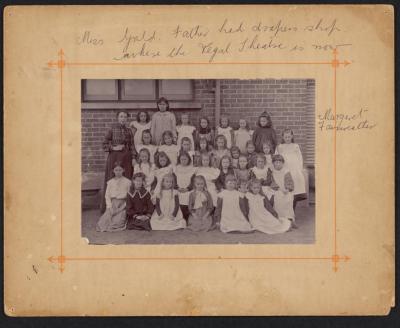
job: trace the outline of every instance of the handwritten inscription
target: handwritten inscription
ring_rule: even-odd
[[[322,115],[318,115],[318,127],[320,131],[330,131],[334,130],[343,132],[350,131],[370,130],[376,127],[377,123],[373,122],[367,118],[368,109],[361,109],[351,114],[347,113],[337,113],[335,116],[330,108]]]
[[[116,36],[114,40],[107,40],[107,45],[115,43],[116,52],[112,59],[116,61],[127,61],[142,58],[167,58],[203,57],[210,63],[227,57],[231,58],[242,54],[278,52],[282,53],[319,52],[326,52],[345,47],[349,48],[353,45],[345,32],[349,27],[340,25],[339,19],[320,17],[308,19],[301,24],[293,22],[286,18],[277,18],[271,21],[249,20],[235,20],[221,16],[221,20],[210,25],[200,22],[192,24],[184,24],[180,23],[160,29],[154,28],[147,29],[131,26],[124,26]],[[77,43],[82,46],[104,46],[106,40],[92,31],[86,30],[77,37]]]

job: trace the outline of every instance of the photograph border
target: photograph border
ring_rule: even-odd
[[[105,261],[175,261],[221,261],[244,260],[256,261],[260,260],[264,261],[268,260],[277,261],[320,261],[332,264],[332,271],[337,272],[339,268],[338,263],[351,261],[350,255],[338,255],[337,230],[337,192],[336,188],[337,176],[336,158],[337,138],[337,122],[336,118],[337,92],[337,69],[352,64],[347,60],[339,60],[337,48],[333,50],[331,60],[325,61],[276,61],[248,62],[136,62],[91,62],[67,61],[65,55],[63,48],[58,51],[58,58],[56,61],[52,60],[47,63],[47,67],[58,70],[59,93],[60,127],[60,217],[59,244],[59,254],[51,256],[47,258],[50,263],[58,264],[58,272],[63,273],[65,269],[66,262],[71,262],[78,261],[82,262]],[[291,256],[283,257],[227,257],[223,256],[207,257],[97,257],[67,256],[65,250],[63,220],[64,182],[63,178],[64,168],[63,162],[64,146],[63,116],[64,90],[64,70],[68,68],[81,67],[90,67],[101,66],[105,67],[126,66],[150,66],[148,65],[156,66],[189,65],[292,65],[314,65],[331,68],[333,73],[332,75],[333,85],[333,102],[332,106],[333,122],[332,131],[333,135],[333,203],[332,224],[333,242],[331,255],[308,257]]]

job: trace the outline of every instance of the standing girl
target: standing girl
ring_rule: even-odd
[[[216,188],[215,181],[218,177],[220,172],[220,170],[211,166],[211,159],[210,154],[204,152],[201,156],[201,166],[197,168],[197,172],[196,175],[201,175],[205,178],[206,182],[206,187],[212,198],[214,206],[216,206],[217,200],[217,193]]]
[[[272,169],[273,165],[272,164],[272,159],[271,144],[270,142],[266,142],[262,144],[263,155],[265,156],[266,160],[266,166],[271,169]]]
[[[163,144],[158,147],[158,152],[165,152],[169,158],[173,166],[176,165],[177,161],[178,151],[179,153],[179,147],[173,143],[173,135],[171,131],[165,131],[162,135],[162,143]]]
[[[229,121],[228,117],[224,116],[221,116],[220,121],[220,126],[217,127],[217,135],[222,135],[226,138],[227,142],[226,146],[229,150],[232,146],[234,138],[233,131],[233,130],[229,125]]]
[[[181,151],[178,158],[178,162],[177,166],[173,170],[176,177],[176,186],[179,193],[179,202],[182,213],[185,220],[188,220],[189,214],[188,206],[189,202],[189,195],[192,188],[191,182],[194,177],[196,172],[196,168],[192,166],[192,161],[190,156],[186,151]]]
[[[273,208],[269,201],[262,192],[262,186],[261,181],[256,179],[252,179],[249,184],[249,192],[246,193],[246,198],[248,202],[249,212],[248,216],[250,223],[254,229],[268,234],[274,234],[281,233],[285,232],[289,230],[291,226],[291,221],[286,218],[278,217],[278,214]]]
[[[194,164],[194,166],[198,167],[201,166],[201,158],[202,154],[210,154],[210,147],[208,142],[206,138],[201,137],[198,143],[198,148],[195,152],[193,160]]]
[[[150,155],[150,160],[149,158],[150,163],[154,163],[154,156],[157,150],[157,146],[151,144],[151,135],[150,130],[144,130],[142,133],[142,144],[138,146],[139,147],[135,150],[139,153],[141,149],[146,149],[149,151]],[[135,162],[133,162],[133,165],[135,165]]]
[[[191,159],[191,161],[193,161],[195,153],[192,146],[193,145],[191,139],[187,137],[183,137],[181,140],[181,147],[179,153],[184,152],[188,153]]]
[[[176,119],[174,114],[169,111],[169,103],[167,99],[162,97],[157,101],[158,112],[152,115],[151,128],[151,133],[153,140],[153,145],[159,145],[163,140],[162,136],[165,131],[171,131],[174,140],[176,140]]]
[[[210,146],[211,145],[212,145],[214,141],[214,132],[210,125],[208,118],[204,117],[203,117],[199,119],[199,125],[198,129],[195,132],[195,137],[196,147],[199,148],[199,142],[201,138],[205,138]]]
[[[139,151],[137,147],[143,143],[142,138],[142,134],[144,130],[146,130],[150,129],[151,125],[150,117],[148,113],[144,111],[140,111],[137,115],[137,117],[136,121],[132,121],[130,124],[131,129],[133,130],[134,136],[134,144],[137,151]]]
[[[190,141],[194,148],[194,136],[196,128],[194,126],[190,125],[189,119],[189,115],[186,113],[182,113],[181,116],[181,123],[180,125],[176,127],[178,139],[177,140],[177,145],[181,147],[181,142],[183,137],[189,138]]]
[[[248,167],[251,168],[255,166],[256,165],[257,155],[256,150],[255,152],[255,147],[254,143],[250,140],[246,143],[246,153],[248,161]]]
[[[294,143],[294,135],[292,129],[285,129],[283,132],[283,139],[284,143],[280,144],[276,149],[276,153],[282,155],[285,162],[285,166],[290,172],[294,182],[294,188],[293,194],[294,196],[293,207],[295,210],[296,204],[298,201],[306,199],[307,197],[305,185],[305,180],[303,172],[303,159],[302,154],[300,148],[298,144]]]
[[[151,230],[150,219],[154,209],[154,206],[151,200],[151,196],[148,190],[145,189],[145,175],[142,173],[135,173],[132,179],[132,184],[128,193],[127,198],[126,210],[127,220],[127,224],[126,229],[131,230],[144,230],[148,231]]]
[[[283,217],[293,221],[295,220],[295,216],[293,206],[293,197],[294,183],[291,175],[289,170],[284,166],[284,160],[283,156],[278,154],[279,155],[273,155],[272,159],[273,163],[273,168],[271,172],[272,178],[271,188],[275,191],[273,193],[274,201],[273,199],[274,207],[279,217]]]
[[[150,222],[152,230],[173,230],[182,229],[186,227],[186,222],[183,218],[182,213],[179,206],[179,199],[178,192],[174,188],[174,177],[171,173],[166,175],[164,175],[161,181],[161,188],[160,193],[156,196],[155,205],[155,209],[151,218]]]
[[[215,149],[211,151],[212,155],[212,159],[213,161],[212,165],[217,168],[220,166],[220,161],[223,156],[229,156],[230,158],[230,153],[228,149],[227,148],[227,141],[224,135],[219,135],[216,137],[215,144]]]
[[[236,169],[234,169],[234,174],[236,178],[240,187],[242,185],[242,183],[246,183],[249,181],[250,177],[250,171],[248,168],[248,163],[247,156],[243,155],[241,155],[238,160],[238,168]]]
[[[164,175],[171,174],[173,169],[169,158],[168,157],[165,152],[159,152],[156,157],[155,164],[156,168],[154,171],[155,182],[152,184],[152,188],[151,193],[152,191],[154,198],[160,192],[161,188],[161,182]]]
[[[231,159],[230,157],[225,155],[221,158],[220,163],[220,173],[215,183],[217,191],[219,192],[224,188],[225,184],[225,179],[227,175],[234,175],[234,171],[231,164]]]
[[[269,141],[271,144],[271,153],[275,153],[276,141],[276,133],[272,126],[272,122],[270,116],[267,112],[263,112],[259,117],[258,122],[258,126],[254,132],[252,136],[252,140],[255,146],[257,152],[262,152],[262,146],[265,142]]]
[[[126,214],[125,210],[126,204],[126,197],[131,185],[131,181],[123,176],[124,169],[120,162],[116,162],[113,167],[114,177],[108,180],[105,195],[106,210],[99,220],[97,224],[96,230],[102,232],[120,231],[125,229],[126,225]]]
[[[208,231],[212,225],[212,221],[211,214],[213,210],[213,202],[210,194],[207,190],[206,185],[206,179],[201,175],[199,175],[194,178],[194,190],[190,193],[189,198],[189,202],[188,209],[190,214],[188,222],[188,229],[195,231]]]
[[[228,232],[248,232],[252,231],[252,227],[246,217],[246,203],[240,192],[236,190],[237,180],[233,175],[228,175],[225,180],[225,189],[218,194],[218,200],[215,215],[216,225],[220,227],[220,230],[225,233]]]
[[[143,187],[148,191],[150,191],[154,181],[155,181],[154,172],[155,168],[154,164],[150,163],[150,153],[148,149],[144,148],[142,148],[139,152],[138,156],[138,160],[136,164],[134,166],[134,170],[135,174],[139,173],[143,174],[145,178],[143,182]]]
[[[106,135],[103,142],[103,150],[109,153],[106,162],[105,174],[103,188],[103,193],[106,189],[107,183],[114,175],[113,166],[115,162],[119,162],[123,169],[124,176],[131,180],[133,171],[132,162],[132,158],[136,155],[136,151],[132,143],[133,138],[132,131],[127,126],[128,113],[124,111],[119,111],[117,114],[118,123],[114,124],[109,130]],[[102,214],[106,208],[105,198],[103,196],[100,207]]]
[[[249,128],[246,120],[244,119],[240,119],[239,122],[239,129],[234,131],[234,141],[236,146],[239,147],[241,153],[245,153],[246,151],[246,143],[250,140],[252,140],[252,132]]]

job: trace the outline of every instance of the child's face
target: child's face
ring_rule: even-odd
[[[189,122],[189,118],[187,114],[183,114],[185,115],[181,115],[181,121],[183,125],[187,125]]]
[[[203,167],[209,167],[210,163],[210,160],[208,156],[202,156],[201,161]]]
[[[161,167],[165,167],[167,164],[167,158],[165,156],[161,156],[160,158],[159,156],[159,163]]]
[[[231,180],[227,181],[225,185],[226,185],[226,189],[229,190],[234,190],[236,187],[236,182],[234,180]]]
[[[151,135],[148,133],[143,133],[142,136],[142,140],[144,145],[149,145],[151,141]]]
[[[203,191],[205,186],[204,187],[204,183],[201,179],[197,179],[195,183],[195,187],[197,191]]]
[[[225,128],[228,127],[229,123],[228,118],[224,117],[222,117],[220,121],[221,123],[221,127]]]
[[[255,150],[255,146],[253,144],[249,144],[246,149],[249,154],[250,152],[250,154],[254,152]]]
[[[191,145],[190,141],[185,140],[183,141],[182,142],[181,146],[184,151],[190,151],[191,149]]]
[[[173,179],[170,177],[165,177],[163,183],[164,189],[172,189],[173,183]]]
[[[279,160],[275,161],[274,160],[273,165],[276,170],[281,170],[283,166],[283,162]]]
[[[139,114],[139,122],[144,123],[146,123],[147,119],[147,117],[146,113],[142,112]]]
[[[221,167],[224,169],[228,169],[230,164],[230,163],[229,159],[225,158],[221,160]]]
[[[206,150],[207,148],[207,142],[205,140],[201,140],[203,141],[200,141],[199,145],[201,150]]]
[[[292,142],[292,134],[289,132],[285,132],[283,135],[283,139],[286,144],[288,144]]]
[[[144,152],[140,152],[139,155],[139,159],[141,163],[147,163],[149,160],[148,155],[147,153],[143,151]]]
[[[259,157],[258,159],[257,157],[256,164],[257,168],[260,168],[261,169],[265,167],[265,163],[264,159]]]
[[[167,145],[171,145],[173,141],[172,137],[171,136],[167,134],[167,135],[164,136],[164,143]]]
[[[240,155],[239,151],[235,150],[232,150],[231,152],[232,158],[237,159],[241,156]]]
[[[247,192],[247,183],[245,182],[241,182],[239,187],[239,191],[243,192],[243,193]]]
[[[122,124],[126,124],[127,120],[127,114],[124,112],[120,112],[118,115],[118,123]]]
[[[261,117],[259,123],[260,121],[260,126],[265,127],[268,123],[268,121],[266,117]]]
[[[239,122],[239,127],[243,129],[245,129],[247,124],[246,125],[246,121],[244,119],[240,119]]]
[[[181,156],[180,159],[180,161],[181,165],[186,166],[189,164],[189,159],[188,157],[184,155],[185,156]]]
[[[165,112],[168,106],[167,103],[166,103],[162,101],[162,103],[161,101],[158,105],[158,107],[161,112]]]
[[[225,145],[225,143],[223,139],[221,138],[219,138],[216,143],[218,149],[224,149]]]
[[[141,189],[143,185],[143,181],[142,177],[136,177],[133,181],[134,186],[135,190],[137,190]]]
[[[247,164],[248,163],[247,158],[243,157],[240,157],[238,161],[239,168],[244,169],[246,168]]]
[[[251,183],[250,189],[253,194],[260,194],[261,190],[261,185],[258,183],[253,183],[252,185]]]
[[[115,177],[119,178],[122,177],[124,170],[121,166],[116,166],[113,170]]]
[[[207,128],[208,124],[207,120],[203,119],[201,119],[200,122],[200,126],[203,128]]]
[[[269,145],[268,144],[264,144],[263,146],[263,150],[264,154],[270,154],[270,152],[271,150]]]

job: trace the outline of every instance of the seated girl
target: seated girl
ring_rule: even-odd
[[[131,230],[142,230],[151,231],[150,219],[154,209],[154,206],[151,200],[151,196],[148,190],[145,189],[145,182],[146,178],[143,173],[135,173],[132,179],[132,184],[128,193],[127,198],[126,206],[127,224],[126,229]]]
[[[171,162],[172,165],[175,166],[177,162],[177,158],[179,150],[179,147],[175,144],[173,142],[173,133],[170,131],[165,131],[162,135],[162,143],[158,148],[158,152],[165,152],[169,158]]]
[[[183,218],[183,216],[179,206],[179,200],[178,191],[174,190],[175,181],[173,174],[167,174],[162,177],[161,184],[161,189],[158,195],[156,195],[155,202],[155,209],[151,218],[150,222],[152,230],[173,230],[182,229],[186,227],[186,222]]]
[[[113,168],[114,176],[112,179],[108,180],[105,194],[106,210],[97,223],[96,230],[102,232],[108,232],[125,230],[126,226],[126,215],[125,211],[127,194],[131,185],[131,181],[127,178],[123,176],[124,169],[123,168],[121,162],[116,162]]]
[[[197,168],[197,172],[196,175],[201,175],[205,178],[206,182],[206,185],[207,189],[211,196],[213,200],[214,207],[216,206],[217,202],[217,192],[215,182],[218,177],[220,173],[220,170],[211,166],[211,158],[210,154],[206,153],[203,153],[201,157],[201,166]]]
[[[218,194],[217,206],[215,210],[215,216],[216,226],[219,226],[221,231],[225,233],[230,232],[249,232],[253,230],[247,218],[246,203],[240,192],[236,190],[237,181],[234,175],[228,175],[225,180],[225,189]]]
[[[192,231],[207,231],[211,228],[212,224],[212,219],[211,214],[214,208],[212,199],[210,194],[207,190],[205,178],[201,175],[199,175],[194,178],[194,190],[190,193],[189,198],[189,202],[188,209],[190,213],[188,223],[188,229]]]
[[[231,165],[232,161],[231,162],[231,157],[225,155],[221,158],[220,163],[220,173],[218,177],[215,182],[216,188],[219,193],[225,186],[225,179],[227,175],[234,175],[234,171]]]
[[[264,233],[271,234],[283,233],[289,230],[291,226],[291,221],[286,218],[279,217],[277,212],[273,208],[273,207],[269,201],[262,192],[262,185],[260,180],[256,179],[252,179],[249,184],[249,192],[246,193],[245,198],[248,203],[248,215],[250,223],[255,230],[260,231]]]

